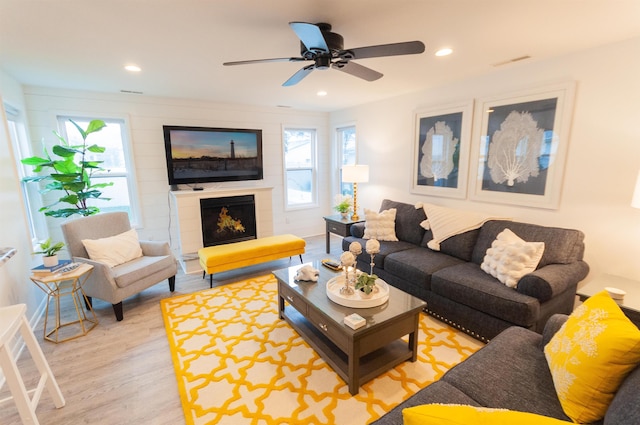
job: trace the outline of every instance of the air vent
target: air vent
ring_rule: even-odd
[[[119,91],[123,93],[134,94],[142,94],[144,93],[140,91],[128,90],[121,90]]]
[[[497,67],[516,62],[524,60],[531,58],[532,57],[528,55],[524,55],[524,56],[514,58],[504,61],[492,64],[492,66]]]

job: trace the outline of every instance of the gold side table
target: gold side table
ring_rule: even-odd
[[[94,266],[83,263],[77,268],[67,273],[53,273],[44,275],[33,273],[29,278],[48,295],[44,326],[44,339],[57,343],[67,341],[85,335],[98,324],[97,318],[81,286],[91,274]],[[62,323],[60,315],[60,298],[71,295],[78,319],[70,322]],[[52,299],[55,303],[54,313],[55,317],[55,326],[48,332],[49,309]],[[90,314],[89,318],[86,313],[83,304],[85,305]],[[74,333],[72,328],[76,328]]]

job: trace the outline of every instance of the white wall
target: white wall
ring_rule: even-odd
[[[38,307],[44,299],[44,293],[35,286],[28,278],[30,269],[33,265],[31,238],[28,229],[21,189],[19,183],[14,153],[7,131],[3,105],[5,103],[19,110],[24,110],[24,100],[21,86],[11,77],[0,71],[0,206],[0,221],[1,225],[0,238],[0,246],[17,248],[17,252],[9,261],[0,267],[0,307],[21,303],[27,304],[27,315],[33,323],[38,314]]]
[[[283,187],[282,125],[291,125],[317,128],[319,173],[321,177],[329,174],[330,143],[327,113],[294,111],[282,108],[265,108],[178,99],[155,98],[137,95],[93,93],[37,87],[25,87],[24,91],[32,139],[39,148],[41,138],[53,143],[52,129],[56,128],[56,115],[61,112],[70,114],[77,113],[99,116],[127,116],[130,124],[142,216],[141,226],[138,230],[141,238],[156,240],[171,240],[173,250],[177,248],[176,218],[175,211],[170,210],[169,194],[162,125],[176,125],[263,129],[264,181],[237,182],[202,185],[211,188],[250,187],[257,185],[273,187],[274,233],[293,233],[303,237],[323,233],[324,227],[322,216],[330,212],[329,192],[324,181],[320,182],[319,207],[294,211],[285,211]],[[54,237],[62,237],[59,231],[59,222],[51,221],[49,226]]]
[[[358,187],[359,206],[377,210],[383,197],[408,202],[426,201],[447,206],[511,216],[522,221],[581,229],[586,235],[586,260],[591,267],[590,277],[603,272],[640,280],[640,210],[630,208],[630,203],[637,174],[640,167],[640,50],[640,37],[627,41],[545,61],[514,64],[497,69],[490,74],[444,86],[332,113],[330,125],[353,121],[357,124],[359,163],[371,165],[371,181]],[[566,163],[560,207],[556,210],[537,209],[439,197],[429,197],[410,193],[415,110],[470,99],[477,99],[567,81],[577,81],[577,86],[569,148]]]

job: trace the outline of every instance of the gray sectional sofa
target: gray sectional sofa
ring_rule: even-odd
[[[402,411],[404,408],[433,403],[457,404],[514,410],[533,413],[571,422],[569,418],[565,415],[558,399],[543,348],[566,320],[567,315],[554,315],[549,320],[542,335],[520,327],[513,327],[500,334],[484,347],[445,373],[441,379],[424,388],[371,424],[374,425],[403,425]],[[636,367],[627,377],[618,390],[603,420],[596,423],[607,425],[640,425],[640,394],[637,390],[640,386],[640,368]]]
[[[573,310],[577,285],[588,273],[588,265],[583,261],[584,247],[584,234],[578,230],[551,227],[506,220],[494,220],[486,222],[480,228],[453,236],[440,243],[440,251],[433,251],[426,245],[433,238],[431,230],[423,229],[420,224],[426,217],[423,209],[416,209],[414,205],[385,199],[379,211],[396,208],[395,230],[398,241],[380,241],[380,254],[375,255],[374,273],[390,284],[426,301],[428,313],[480,340],[488,341],[514,324],[541,333],[548,319],[555,313],[569,314]],[[520,279],[515,289],[506,286],[480,268],[486,252],[501,231],[508,228],[525,241],[546,243],[544,253],[536,270]],[[365,222],[351,226],[351,235],[343,238],[342,247],[346,252],[352,242],[357,241],[364,247],[367,240],[363,239]],[[369,270],[370,256],[364,252],[358,256],[358,267],[362,270]]]

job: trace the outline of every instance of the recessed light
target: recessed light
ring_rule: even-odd
[[[140,72],[141,70],[142,69],[138,66],[133,64],[128,64],[130,65],[125,65],[125,70],[132,72]]]
[[[317,96],[322,97],[327,95],[328,94],[327,91],[321,90],[317,92]]]
[[[443,48],[437,51],[436,50],[435,56],[441,57],[442,56],[446,56],[452,54],[453,50],[450,48]]]

